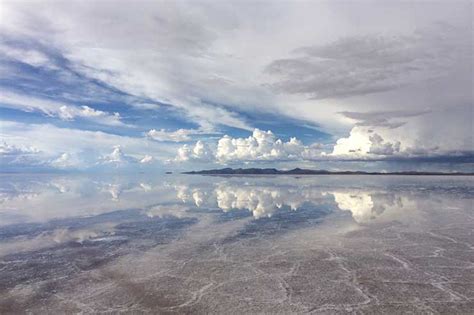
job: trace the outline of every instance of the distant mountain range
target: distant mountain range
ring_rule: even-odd
[[[274,168],[245,168],[247,169],[240,168],[236,169],[230,168],[225,168],[221,169],[217,169],[185,172],[182,174],[211,175],[458,175],[456,176],[467,175],[472,176],[474,173],[465,173],[455,172],[451,173],[441,172],[424,172],[412,171],[390,172],[374,172],[352,171],[337,171],[315,170],[296,168],[289,170],[278,170]]]

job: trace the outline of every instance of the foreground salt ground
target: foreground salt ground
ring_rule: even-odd
[[[79,177],[15,177],[2,182],[0,241],[0,313],[86,313],[109,312],[164,313],[334,313],[389,314],[416,313],[469,314],[474,312],[474,236],[473,183],[469,177],[406,178],[402,177],[274,177],[231,178],[178,176],[151,179],[141,178],[90,179]]]

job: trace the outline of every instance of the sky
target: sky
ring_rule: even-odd
[[[224,167],[262,167],[384,171],[401,170],[474,171],[473,108],[473,4],[469,1],[134,1],[111,0],[91,1],[43,1],[0,0],[0,171],[120,171],[185,170]]]

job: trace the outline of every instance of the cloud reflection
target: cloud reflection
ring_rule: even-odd
[[[399,194],[361,191],[340,191],[331,193],[334,197],[339,209],[351,212],[352,216],[357,223],[368,223],[379,220],[389,213],[401,211],[414,205],[408,198],[404,197]]]
[[[138,177],[97,178],[53,176],[49,178],[6,178],[0,185],[0,225],[4,226],[18,222],[46,222],[50,220],[71,217],[93,216],[118,210],[139,209],[145,216],[152,217],[174,216],[180,218],[186,216],[195,216],[193,208],[217,209],[224,212],[239,211],[248,211],[255,219],[272,217],[279,211],[296,211],[302,208],[322,207],[330,211],[349,212],[356,223],[363,224],[394,220],[408,222],[428,208],[440,208],[436,205],[443,202],[448,203],[450,207],[463,202],[450,187],[448,179],[424,182],[423,190],[413,190],[411,185],[406,185],[406,179],[392,179],[391,187],[381,178],[365,178],[366,182],[363,187],[357,177],[336,178],[332,177],[282,178],[269,177],[241,178],[233,178],[174,176],[164,178]],[[432,190],[440,190],[440,194],[436,193],[437,198],[425,198],[427,194],[433,195]],[[463,182],[464,187],[470,187],[467,182]],[[469,194],[470,190],[459,193]]]
[[[446,184],[433,182],[431,187],[429,182],[423,183],[429,187],[414,191],[409,186],[396,188],[383,185],[377,185],[366,187],[359,187],[356,181],[346,186],[343,180],[334,185],[320,185],[321,178],[316,179],[307,179],[303,182],[275,179],[271,181],[266,181],[262,179],[235,179],[217,182],[213,184],[188,186],[182,184],[175,187],[178,199],[185,203],[190,203],[199,208],[217,208],[225,212],[244,210],[249,211],[255,219],[271,217],[279,211],[296,211],[301,208],[321,206],[338,211],[349,212],[356,223],[365,224],[395,221],[411,224],[422,221],[424,212],[439,208],[440,204],[462,203],[451,190],[449,194],[441,187]],[[439,198],[426,198],[426,194],[433,194],[431,190],[441,190]]]
[[[270,217],[276,212],[282,209],[295,211],[307,204],[315,205],[332,204],[341,210],[350,212],[354,220],[358,223],[368,223],[376,221],[387,212],[391,213],[403,210],[408,207],[414,207],[413,202],[401,193],[360,190],[340,189],[332,191],[326,187],[311,186],[301,187],[289,185],[240,185],[225,183],[219,183],[214,186],[202,187],[189,187],[182,185],[176,187],[177,193],[177,198],[186,203],[193,203],[197,207],[216,207],[225,212],[236,210],[248,210],[256,218]]]
[[[51,275],[57,275],[57,266],[70,266],[62,262],[76,259],[85,269],[120,256],[156,248],[161,254],[188,258],[195,257],[196,252],[206,248],[221,258],[235,250],[238,241],[245,239],[250,246],[241,247],[243,251],[254,250],[259,258],[260,251],[273,250],[266,247],[267,241],[280,238],[291,247],[296,239],[300,246],[334,241],[350,232],[376,231],[379,227],[418,231],[432,231],[448,216],[462,222],[472,205],[473,185],[470,179],[385,177],[330,176],[320,177],[235,177],[231,178],[195,176],[138,177],[28,176],[13,176],[0,182],[0,257],[6,261],[35,260],[45,262],[44,256],[59,262],[52,267]],[[222,250],[222,246],[230,246],[230,251]],[[157,256],[152,257],[154,265]],[[193,253],[187,256],[187,250]]]

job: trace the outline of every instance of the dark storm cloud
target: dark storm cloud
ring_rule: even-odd
[[[279,92],[294,94],[304,94],[313,99],[336,98],[341,98],[387,91],[422,80],[439,77],[449,71],[454,63],[468,58],[472,50],[469,45],[470,41],[460,34],[465,34],[465,29],[460,29],[444,24],[436,24],[431,27],[405,36],[370,35],[360,36],[349,36],[324,45],[302,47],[293,51],[296,57],[276,60],[266,66],[265,71],[278,79],[270,85]]]

